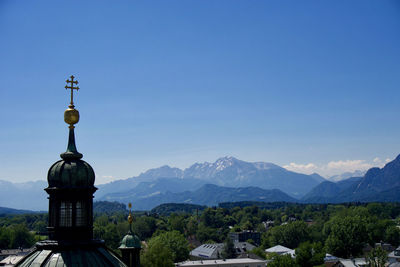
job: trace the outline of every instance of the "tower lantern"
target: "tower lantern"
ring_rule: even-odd
[[[129,231],[122,240],[119,249],[120,250],[122,255],[122,259],[126,265],[127,264],[130,267],[139,267],[140,265],[140,256],[141,244],[140,240],[137,235],[134,234],[132,230],[132,224],[133,220],[132,211],[132,205],[130,202],[128,206],[130,210],[128,218],[129,226]]]
[[[93,206],[93,194],[98,188],[94,187],[95,175],[91,165],[80,159],[84,156],[77,151],[75,141],[74,126],[79,120],[79,112],[75,108],[73,101],[73,90],[79,90],[74,85],[78,84],[78,81],[74,80],[74,76],[70,76],[71,80],[65,82],[72,84],[64,87],[71,90],[71,101],[69,106],[64,113],[64,120],[69,126],[69,135],[67,151],[60,155],[62,159],[53,164],[48,171],[48,186],[45,190],[49,195],[49,224],[48,228],[50,238],[57,240],[89,239],[93,239],[93,216],[92,212]]]

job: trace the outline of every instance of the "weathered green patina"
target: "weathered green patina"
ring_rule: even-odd
[[[126,235],[125,235],[121,242],[119,249],[132,248],[141,248],[141,242],[137,235],[134,234],[130,232]]]

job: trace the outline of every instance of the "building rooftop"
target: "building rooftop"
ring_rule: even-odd
[[[61,266],[95,266],[102,267],[115,266],[126,267],[126,265],[112,252],[106,248],[103,241],[96,241],[94,240],[84,243],[73,242],[69,243],[49,240],[36,243],[36,249],[25,257],[16,266],[26,267],[31,266],[54,267]]]
[[[324,256],[324,261],[329,261],[327,262],[335,261],[339,260],[339,258],[330,254],[326,253],[325,258]]]
[[[17,263],[23,258],[26,256],[24,255],[11,255],[0,261],[0,266],[13,266]]]
[[[249,258],[239,258],[235,259],[228,259],[224,260],[220,259],[216,260],[211,260],[193,261],[189,261],[183,262],[176,264],[177,267],[192,266],[202,266],[213,265],[224,266],[224,265],[228,266],[234,264],[257,263],[255,264],[259,263],[263,265],[264,266],[266,262],[267,261],[262,260],[258,260]]]
[[[341,259],[340,262],[344,267],[357,267],[352,260],[348,259]]]
[[[192,256],[206,258],[217,258],[217,252],[221,253],[222,250],[224,245],[222,244],[224,243],[218,243],[214,244],[203,244],[200,246],[191,251],[190,254]]]
[[[220,254],[224,248],[224,243],[215,243],[211,244],[203,244],[190,252],[190,255],[195,257],[204,258],[216,259],[220,257],[218,257],[218,253]],[[247,253],[253,249],[255,248],[255,246],[247,242],[234,242],[234,246],[236,251],[236,254]]]
[[[0,250],[0,256],[17,255],[25,255],[32,251],[34,249],[32,248],[24,248],[22,249],[4,249]]]
[[[267,253],[274,253],[281,254],[286,253],[291,251],[292,249],[279,245],[276,245],[276,246],[269,248],[264,251]]]

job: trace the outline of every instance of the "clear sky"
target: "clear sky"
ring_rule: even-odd
[[[77,148],[95,169],[97,183],[135,176],[147,169],[166,165],[184,168],[195,162],[214,161],[221,156],[233,156],[246,161],[266,161],[307,173],[316,171],[324,175],[332,175],[344,171],[380,166],[400,153],[400,1],[337,0],[333,1],[190,0],[130,1],[30,1],[0,0],[0,94],[2,115],[0,137],[0,179],[17,182],[46,179],[48,169],[66,148],[68,129],[63,120],[63,113],[69,103],[69,94],[64,88],[66,79],[73,73],[78,80],[81,89],[76,95],[76,108],[81,112],[81,119],[76,128]]]

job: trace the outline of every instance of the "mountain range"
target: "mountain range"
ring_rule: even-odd
[[[135,209],[148,210],[162,203],[187,203],[214,206],[221,202],[250,201],[257,201],[272,202],[277,201],[315,203],[335,203],[353,201],[400,201],[400,155],[394,160],[381,169],[373,167],[360,177],[352,177],[336,182],[327,180],[317,174],[307,175],[289,171],[275,164],[262,162],[247,162],[231,157],[223,157],[212,163],[196,163],[184,170],[167,166],[148,170],[138,176],[105,184],[98,185],[99,190],[95,193],[95,200],[117,201],[124,203],[133,202]],[[22,209],[39,210],[47,210],[47,196],[43,189],[47,186],[47,182],[41,181],[16,184],[0,180],[0,206]]]
[[[167,166],[163,166],[156,169],[151,169],[141,174],[137,177],[116,181],[103,185],[99,185],[99,189],[95,196],[101,199],[107,198],[109,194],[119,192],[142,188],[144,186],[159,187],[161,193],[168,191],[175,192],[187,190],[195,190],[205,184],[215,184],[220,186],[233,187],[247,187],[252,186],[264,189],[279,189],[291,196],[295,198],[300,198],[310,191],[312,188],[325,180],[324,178],[317,174],[307,175],[289,171],[275,164],[262,162],[256,162],[252,163],[239,160],[233,157],[224,157],[219,159],[212,163],[196,163],[184,170]],[[148,183],[137,188],[141,182]],[[154,194],[157,190],[150,191]]]
[[[340,174],[332,176],[326,179],[333,182],[338,182],[349,178],[356,177],[361,177],[365,175],[366,171],[357,170],[353,172],[347,172]]]
[[[47,181],[33,181],[22,183],[14,183],[6,181],[0,180],[0,207],[7,207],[17,209],[30,210],[34,210],[38,211],[43,210],[47,210],[48,206],[47,193],[43,190],[48,186]]]
[[[305,202],[328,203],[353,202],[353,201],[370,202],[374,201],[383,202],[400,202],[400,154],[392,161],[388,163],[382,168],[376,168],[376,167],[369,169],[363,177],[354,177],[334,183],[329,181],[323,182],[314,188],[306,195],[301,200]]]
[[[245,201],[245,200],[271,202],[279,201],[292,202],[296,202],[296,200],[278,189],[267,190],[256,187],[244,187],[238,188],[228,187],[224,187],[212,184],[206,184],[193,191],[187,191],[174,193],[170,191],[168,191],[161,193],[158,190],[156,193],[144,196],[140,195],[125,193],[117,193],[113,194],[113,197],[106,197],[105,200],[110,201],[116,201],[124,203],[133,202],[135,210],[149,210],[163,203],[182,203],[215,206],[222,202]]]

